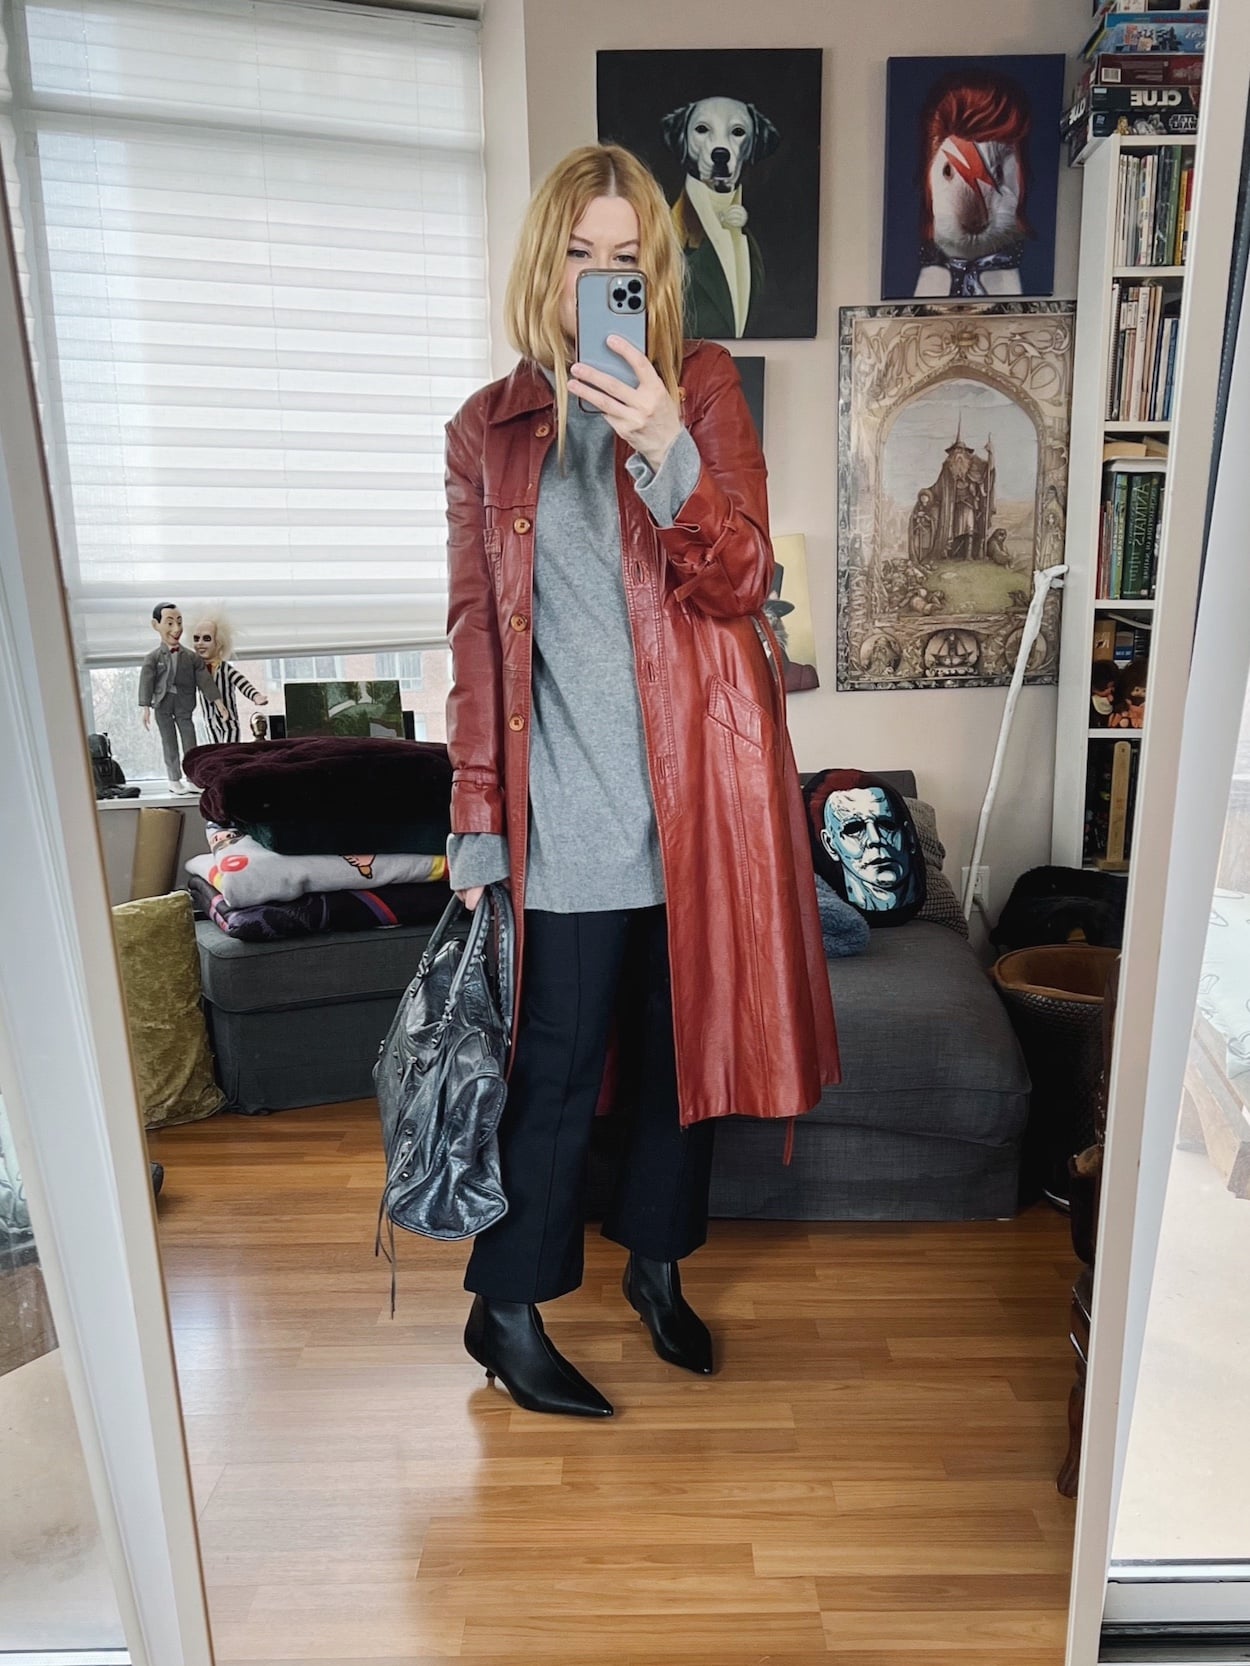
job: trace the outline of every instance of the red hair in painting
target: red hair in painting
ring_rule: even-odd
[[[1028,182],[1024,144],[1031,127],[1031,110],[1027,93],[1015,79],[985,70],[966,69],[949,72],[934,83],[920,113],[920,181],[922,208],[921,238],[927,240],[933,237],[933,216],[928,175],[934,154],[946,140],[953,141],[953,162],[967,183],[990,181],[978,145],[995,142],[1016,148],[1020,171],[1019,218],[1022,234],[1027,234],[1024,210]]]

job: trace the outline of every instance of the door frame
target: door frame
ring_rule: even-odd
[[[4,185],[0,180],[0,692],[0,1075],[72,1403],[133,1666],[212,1666],[213,1657],[145,1141],[130,1053],[83,721]]]
[[[1194,641],[1200,588],[1207,594],[1201,630],[1218,628],[1215,568],[1230,565],[1215,543],[1204,580],[1202,563],[1214,424],[1250,79],[1250,4],[1213,0],[1209,25],[1188,269],[1183,299],[1161,574],[1149,684],[1109,1097],[1068,1633],[1067,1666],[1090,1666],[1099,1659],[1115,1523],[1205,933],[1224,825],[1201,815],[1200,783],[1229,779],[1245,685],[1244,650],[1216,664]],[[1212,695],[1224,694],[1241,663],[1241,687],[1222,713]],[[1224,455],[1235,439],[1231,410]]]

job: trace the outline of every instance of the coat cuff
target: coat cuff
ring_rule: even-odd
[[[507,835],[487,833],[467,833],[449,835],[446,849],[450,887],[455,891],[499,882],[509,877],[510,869]]]
[[[626,467],[634,481],[636,491],[651,514],[657,526],[668,527],[674,524],[678,512],[694,490],[701,473],[702,461],[697,444],[688,430],[683,427],[672,444],[659,470],[655,472],[637,452],[626,459]]]

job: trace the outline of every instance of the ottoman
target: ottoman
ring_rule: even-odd
[[[235,940],[209,921],[197,921],[196,934],[206,1015],[219,1081],[233,1111],[251,1114],[372,1097],[372,1068],[401,996],[413,976],[433,926],[402,926],[376,931],[330,933],[258,943]]]

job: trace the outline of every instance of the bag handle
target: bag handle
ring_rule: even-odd
[[[495,979],[505,1037],[510,1041],[514,1002],[516,967],[516,942],[514,917],[509,887],[502,883],[494,883],[487,890],[492,911],[491,961]]]
[[[492,961],[505,1031],[510,1035],[514,994],[515,936],[511,901],[507,888],[500,882],[486,886],[477,907],[472,912],[470,929],[463,945],[449,988],[443,1016],[447,1018],[458,1000],[463,983],[476,956],[485,953],[485,938],[491,933]],[[452,925],[466,909],[458,896],[454,894],[431,935],[418,967],[417,978],[425,978]]]

